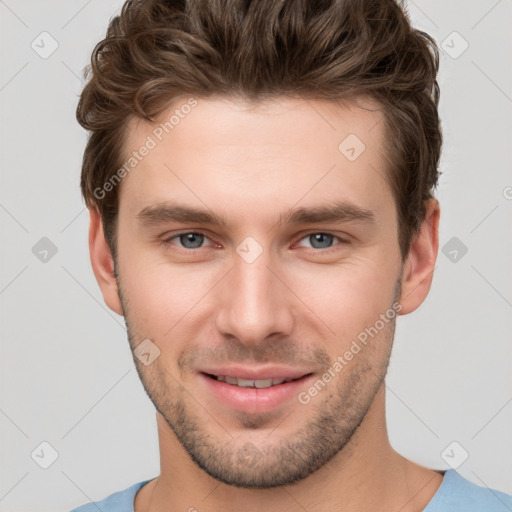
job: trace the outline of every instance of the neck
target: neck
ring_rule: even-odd
[[[135,502],[135,512],[155,512],[175,510],[197,511],[252,512],[276,512],[284,510],[292,512],[319,512],[350,509],[372,511],[395,509],[404,512],[415,512],[423,510],[442,483],[441,474],[409,461],[392,449],[388,439],[385,421],[385,387],[383,383],[364,419],[346,446],[324,466],[306,478],[292,485],[265,489],[248,489],[231,486],[218,481],[207,474],[193,462],[161,415],[157,413],[157,419],[161,460],[161,475],[139,490]]]

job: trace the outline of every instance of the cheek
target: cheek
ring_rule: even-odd
[[[359,254],[353,254],[336,264],[318,264],[297,261],[279,264],[276,269],[289,287],[288,291],[282,289],[282,284],[276,281],[276,292],[285,303],[284,307],[294,308],[297,313],[297,329],[303,333],[310,330],[313,337],[324,336],[329,339],[333,333],[340,343],[348,342],[360,332],[375,322],[391,305],[397,272],[381,252],[383,247],[371,247]],[[222,261],[196,264],[172,264],[163,260],[161,253],[155,250],[139,246],[133,241],[124,243],[119,252],[119,270],[132,321],[145,336],[161,341],[185,337],[187,333],[211,327],[221,303],[229,308],[233,298],[228,286],[232,277],[227,274],[231,266]]]
[[[359,333],[372,324],[391,306],[395,282],[393,272],[369,261],[357,262],[352,261],[335,266],[321,266],[313,267],[307,272],[303,269],[290,278],[290,282],[295,283],[294,291],[307,307],[318,316],[320,321],[330,329],[341,342],[349,341]]]
[[[120,262],[119,269],[123,290],[133,322],[145,330],[148,337],[152,336],[156,339],[162,339],[171,335],[178,329],[190,322],[209,301],[209,294],[218,280],[217,271],[213,269],[194,265],[182,266],[151,261],[151,255],[144,256],[141,251],[138,256],[129,257]]]

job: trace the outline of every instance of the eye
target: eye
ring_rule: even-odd
[[[306,240],[312,245],[308,246],[314,249],[328,249],[332,247],[335,239],[339,240],[342,243],[349,243],[334,235],[329,233],[318,232],[314,233],[311,233],[301,239],[301,241]]]
[[[184,233],[178,234],[166,239],[164,242],[170,244],[176,245],[175,241],[178,241],[178,245],[186,249],[197,249],[202,247],[205,240],[209,240],[206,236],[200,233],[196,232],[186,232]]]

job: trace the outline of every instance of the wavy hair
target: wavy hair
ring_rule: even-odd
[[[127,124],[134,117],[153,122],[177,97],[187,94],[205,98],[213,94],[240,97],[252,102],[281,96],[336,100],[368,95],[381,105],[385,123],[387,175],[396,205],[399,243],[402,259],[406,259],[412,238],[425,218],[425,201],[431,198],[438,183],[442,134],[438,115],[439,89],[436,79],[439,65],[439,53],[435,41],[428,34],[412,28],[407,11],[396,0],[128,0],[119,14],[111,19],[105,38],[96,45],[84,75],[87,82],[81,94],[76,113],[78,121],[89,133],[82,164],[81,191],[88,207],[97,208],[101,216],[107,241],[115,259],[119,187],[114,187],[100,199],[93,192],[108,181],[123,164],[122,150]]]

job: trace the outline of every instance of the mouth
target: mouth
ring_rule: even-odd
[[[257,372],[239,369],[227,369],[223,370],[217,370],[201,371],[197,374],[200,378],[200,384],[205,395],[210,397],[223,406],[233,410],[253,414],[265,413],[276,409],[281,406],[291,407],[295,398],[298,403],[298,396],[301,390],[306,389],[315,378],[312,372],[307,373],[295,371],[278,370]]]
[[[209,378],[235,386],[245,388],[250,388],[265,389],[283,384],[284,383],[290,382],[302,379],[304,377],[292,378],[284,378],[262,379],[246,379],[223,375],[218,375],[203,373]]]

